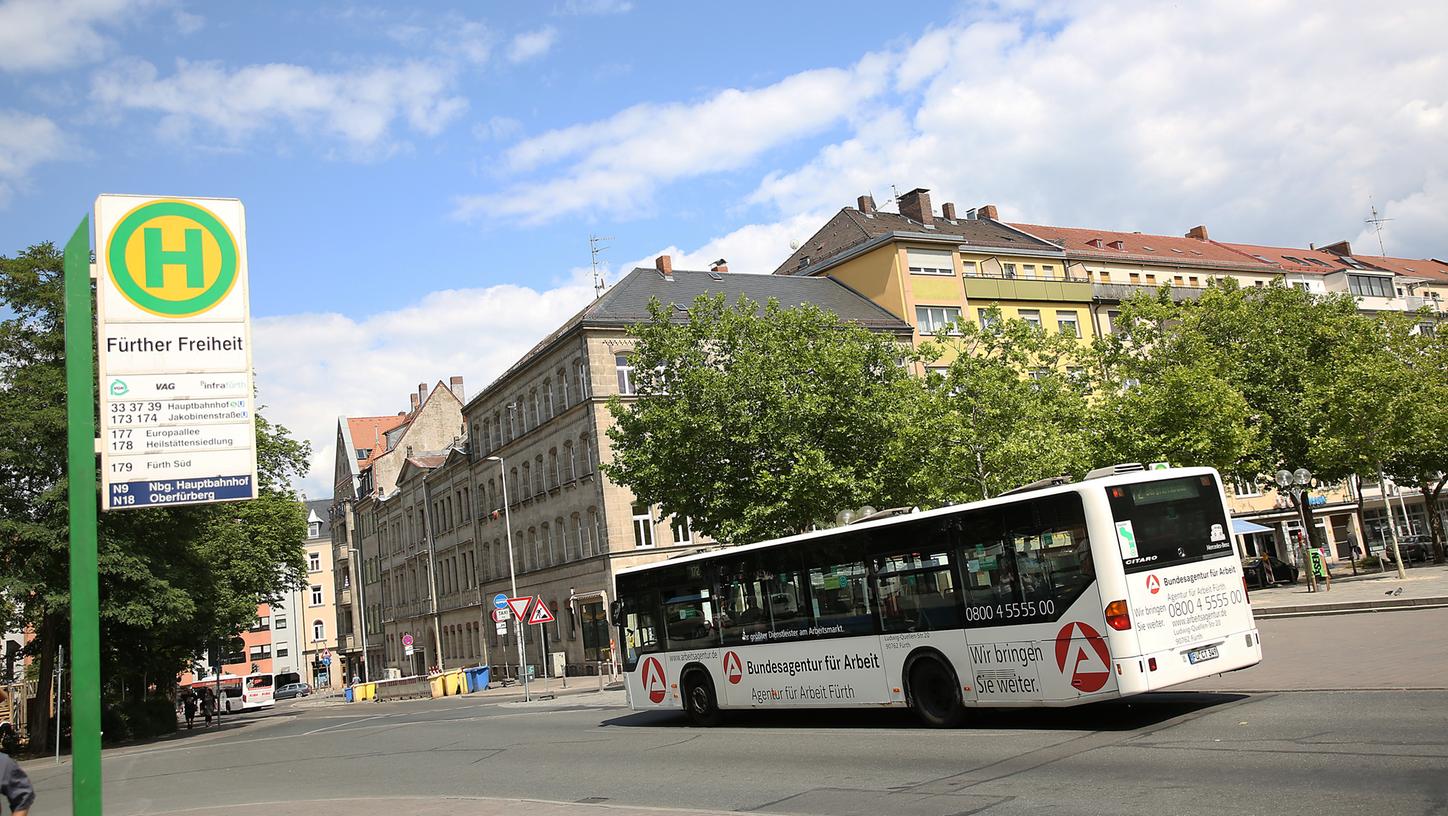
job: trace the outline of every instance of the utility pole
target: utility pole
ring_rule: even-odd
[[[1371,217],[1363,222],[1370,225],[1374,228],[1380,247],[1380,255],[1386,256],[1382,235],[1382,224],[1386,222],[1395,219],[1381,217],[1370,197],[1370,207]]]

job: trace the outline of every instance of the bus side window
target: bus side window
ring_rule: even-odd
[[[706,579],[702,565],[696,563],[686,565],[680,569],[661,570],[660,574],[670,580],[662,592],[665,627],[668,649],[675,650],[709,648],[720,645],[716,608],[710,581]]]
[[[1003,622],[998,612],[1002,605],[1013,600],[1015,588],[1015,568],[1013,553],[1004,540],[1001,508],[990,508],[965,515],[960,518],[961,528],[960,545],[957,556],[962,578],[966,626],[980,626]]]
[[[875,628],[869,583],[863,552],[864,538],[846,538],[832,546],[815,545],[807,550],[806,560],[809,565],[810,610],[815,625],[827,629],[842,627],[840,634],[875,634]]]
[[[770,634],[778,634],[783,639],[804,635],[809,623],[806,584],[794,550],[787,548],[771,554],[768,560],[752,556],[718,562],[718,571],[721,632],[724,644],[754,643],[772,640]]]
[[[1054,602],[1053,609],[1063,611],[1095,579],[1080,499],[1074,494],[1065,494],[1033,503],[1033,522],[1029,527],[1016,529],[1013,534],[1013,545],[1016,564],[1021,583],[1018,600]]]
[[[624,619],[623,624],[625,628],[624,652],[626,669],[632,670],[642,655],[663,650],[657,631],[659,597],[657,592],[651,590],[625,600]]]

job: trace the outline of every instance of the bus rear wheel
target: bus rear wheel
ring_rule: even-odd
[[[712,681],[709,675],[703,671],[697,671],[690,674],[685,682],[684,697],[685,712],[692,725],[703,727],[717,726],[722,720],[723,714],[717,704],[717,700]]]
[[[908,677],[909,704],[912,711],[928,726],[938,728],[953,728],[963,724],[966,713],[953,671],[935,657],[922,657],[912,664]]]

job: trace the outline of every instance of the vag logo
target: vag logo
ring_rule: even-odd
[[[179,318],[202,314],[222,302],[231,291],[238,277],[238,251],[235,239],[220,218],[200,205],[178,200],[158,200],[139,205],[121,218],[109,237],[105,251],[110,277],[123,297],[142,310],[157,316]]]

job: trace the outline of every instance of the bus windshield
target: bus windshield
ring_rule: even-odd
[[[1213,476],[1201,475],[1111,487],[1107,492],[1115,524],[1117,540],[1126,573],[1130,573],[1227,556],[1233,553],[1229,528],[1223,509],[1220,490]]]

